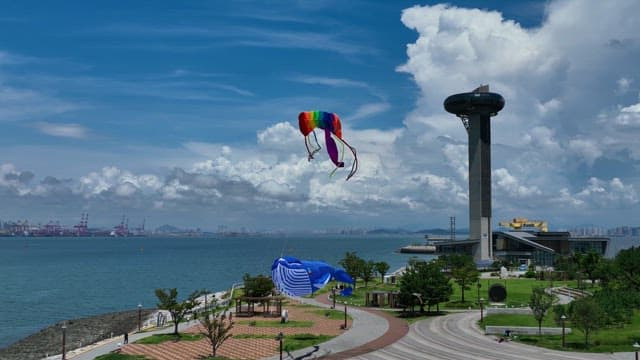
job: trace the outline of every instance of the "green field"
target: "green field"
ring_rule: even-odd
[[[158,344],[169,341],[175,341],[173,342],[182,341],[196,341],[201,339],[205,336],[201,334],[185,333],[179,333],[179,335],[177,336],[173,334],[157,334],[147,337],[141,339],[135,342],[137,344]]]
[[[304,334],[285,335],[283,339],[283,349],[287,351],[292,351],[316,345],[320,343],[325,342],[335,337],[336,336],[324,335],[318,335],[303,333]],[[275,339],[274,335],[248,334],[240,334],[238,335],[234,335],[233,338],[240,339]]]
[[[242,320],[237,322],[240,324],[258,327],[271,327],[278,328],[293,327],[297,328],[312,327],[314,322],[310,321],[299,321],[291,320],[281,324],[281,320]]]
[[[571,351],[582,351],[603,353],[606,352],[626,352],[635,350],[632,346],[633,342],[640,341],[640,312],[635,312],[632,323],[622,327],[614,327],[604,328],[590,335],[589,340],[590,345],[586,348],[585,343],[584,335],[580,330],[574,329],[571,334],[566,334],[566,347],[564,350]],[[492,315],[485,317],[484,325],[523,326],[530,326],[537,327],[537,323],[532,315]],[[561,346],[562,342],[561,336],[517,336],[515,340],[529,344],[557,350],[563,350]],[[548,313],[544,320],[542,326],[555,327],[560,327],[552,321],[552,314]],[[567,320],[566,327],[571,329],[571,323]]]
[[[520,307],[527,306],[533,287],[539,287],[560,286],[577,287],[577,281],[556,281],[552,282],[533,279],[520,278],[504,279],[480,279],[480,286],[479,298],[489,299],[488,290],[491,285],[498,284],[505,286],[507,293],[506,306],[513,307]],[[399,286],[388,284],[381,284],[379,278],[370,282],[366,288],[363,282],[358,281],[356,289],[351,297],[336,296],[336,303],[346,303],[352,305],[365,306],[365,292],[378,291],[397,291]],[[478,292],[477,283],[472,283],[469,290],[465,290],[465,302],[461,303],[462,293],[459,285],[452,281],[453,293],[449,302],[440,305],[440,309],[452,308],[456,309],[479,308],[478,303]],[[329,292],[334,283],[330,283],[315,295]]]

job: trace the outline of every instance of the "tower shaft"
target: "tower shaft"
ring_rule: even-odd
[[[469,115],[468,141],[469,141],[468,151],[469,171],[469,222],[470,226],[469,235],[469,239],[474,240],[480,240],[480,244],[477,248],[473,258],[480,259],[490,259],[493,257],[491,246],[492,231],[491,230],[491,211],[492,207],[491,196],[491,139],[490,116],[488,113],[474,113]]]
[[[475,260],[489,260],[493,259],[491,221],[491,135],[490,118],[503,109],[505,102],[503,97],[499,94],[489,92],[489,85],[483,85],[472,92],[456,94],[449,96],[444,103],[445,110],[461,118],[468,134],[469,190],[469,239],[476,241],[478,245],[473,247]]]

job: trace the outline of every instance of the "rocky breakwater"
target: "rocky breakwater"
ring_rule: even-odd
[[[67,351],[86,346],[113,336],[120,336],[127,332],[137,331],[138,321],[138,310],[131,310],[122,312],[110,313],[96,316],[74,319],[66,321],[66,332],[65,347]],[[64,322],[58,322],[7,347],[0,350],[0,360],[38,360],[62,352],[62,326]],[[141,313],[143,322],[157,311],[153,309],[142,309]]]

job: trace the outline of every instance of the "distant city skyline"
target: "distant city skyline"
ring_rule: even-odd
[[[299,233],[303,232],[316,233],[327,233],[364,234],[374,232],[408,232],[429,234],[429,231],[436,231],[444,236],[448,236],[451,230],[451,226],[442,226],[415,228],[395,227],[331,227],[302,230],[296,229],[263,229],[244,226],[238,227],[232,227],[222,224],[215,226],[180,227],[170,223],[157,224],[147,223],[147,219],[143,219],[140,223],[130,223],[126,216],[119,221],[105,226],[93,225],[89,223],[87,214],[83,214],[77,223],[66,224],[56,220],[40,221],[32,219],[0,219],[0,235],[7,235],[16,230],[21,229],[30,235],[42,235],[56,231],[64,232],[66,236],[87,235],[115,236],[151,234],[159,232],[194,232],[223,234],[228,233],[238,234],[245,233],[263,233],[284,232]],[[563,228],[549,228],[548,231],[568,231],[575,235],[582,236],[640,236],[640,225],[621,225],[614,227],[609,227],[594,225],[575,225]],[[456,227],[454,231],[459,240],[467,237],[469,229],[466,227]],[[494,231],[503,231],[507,228],[496,223],[493,227]],[[110,234],[112,230],[116,231]]]
[[[283,229],[309,231],[332,228],[448,228],[449,216],[456,216],[459,227],[468,227],[467,139],[461,121],[444,111],[442,102],[449,95],[487,84],[506,99],[505,108],[492,121],[493,222],[519,217],[546,220],[553,229],[591,224],[608,228],[636,225],[640,206],[640,67],[640,42],[636,40],[640,19],[640,2],[629,0],[606,2],[567,0],[545,1],[452,1],[446,5],[433,1],[322,1],[308,2],[156,2],[150,3],[6,2],[0,22],[0,100],[0,219],[77,224],[82,213],[90,213],[89,223],[102,227],[116,226],[124,213],[132,224],[167,225],[215,230],[219,225],[263,231]],[[335,111],[342,118],[344,138],[357,149],[361,169],[347,182],[344,168],[331,177],[332,165],[323,150],[310,163],[297,123],[297,113],[309,110]]]

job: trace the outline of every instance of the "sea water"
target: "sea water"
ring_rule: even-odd
[[[388,262],[392,271],[406,264],[411,255],[396,253],[401,246],[422,241],[421,235],[378,235],[370,236],[314,235],[264,236],[177,237],[131,237],[121,238],[95,237],[73,238],[0,238],[0,349],[43,328],[59,321],[110,312],[135,309],[140,303],[145,308],[154,308],[157,301],[154,294],[156,288],[177,288],[181,300],[191,292],[200,289],[215,291],[229,289],[233,283],[241,282],[244,273],[269,275],[272,262],[282,254],[306,260],[323,260],[336,267],[347,251],[355,251],[362,259]]]

